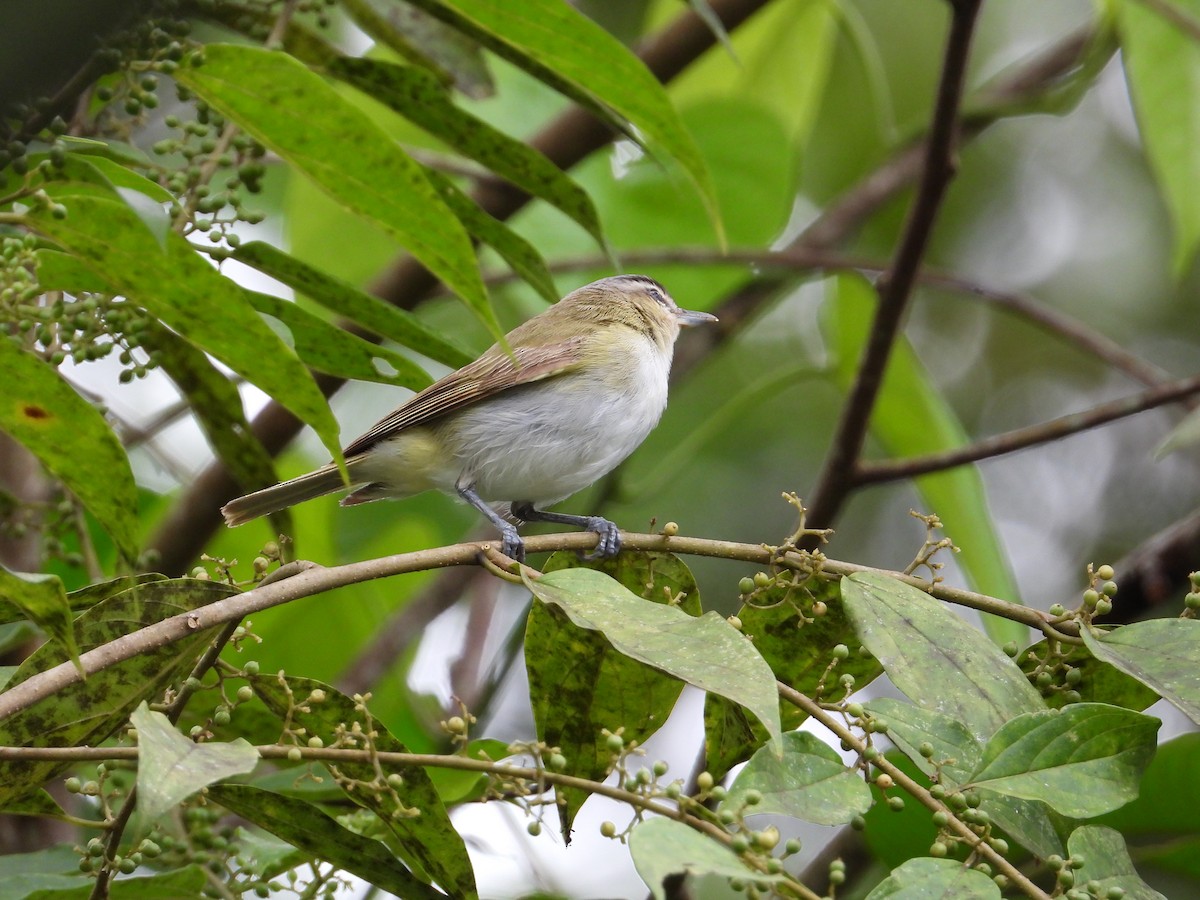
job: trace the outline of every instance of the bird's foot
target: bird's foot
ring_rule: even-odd
[[[515,527],[505,522],[505,526],[502,530],[502,536],[501,553],[522,564],[525,560],[525,549],[523,541]]]
[[[611,521],[598,516],[588,516],[585,521],[587,530],[596,534],[598,539],[595,549],[582,557],[587,560],[595,560],[612,558],[620,552],[621,546],[621,537],[617,525]]]

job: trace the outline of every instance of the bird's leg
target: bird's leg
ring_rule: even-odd
[[[525,556],[524,544],[515,526],[503,518],[482,499],[476,491],[473,484],[458,484],[456,488],[457,493],[467,502],[478,510],[492,523],[498,528],[502,536],[502,553],[520,562],[524,562]]]
[[[598,542],[594,551],[584,558],[588,559],[600,559],[613,557],[619,553],[621,546],[621,538],[617,525],[611,521],[599,516],[582,516],[536,510],[531,502],[522,501],[513,503],[511,508],[514,516],[528,522],[537,521],[568,525],[586,529],[598,536]]]

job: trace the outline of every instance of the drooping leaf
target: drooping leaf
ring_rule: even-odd
[[[1195,253],[1200,240],[1200,121],[1200,43],[1156,9],[1132,0],[1117,3],[1122,59],[1145,152],[1166,205],[1171,214],[1174,236],[1173,269],[1181,276]],[[1173,0],[1192,17],[1200,13],[1200,6],[1192,0]]]
[[[79,183],[49,185],[47,190],[70,210],[67,218],[59,219],[38,210],[29,214],[31,225],[61,246],[78,255],[93,272],[104,279],[110,293],[119,294],[140,305],[180,335],[200,347],[276,399],[314,429],[335,458],[341,458],[337,424],[326,401],[303,364],[270,329],[247,302],[242,288],[212,269],[181,236],[171,232],[164,248],[158,245],[123,202],[97,195]],[[221,315],[212,315],[213,308],[221,309]]]
[[[835,665],[832,650],[838,643],[857,648],[859,643],[844,608],[837,582],[813,577],[796,584],[778,583],[756,591],[752,602],[745,603],[737,613],[743,635],[748,636],[770,666],[776,678],[808,697],[819,699],[841,689],[837,680],[844,674],[854,675],[856,687],[866,687],[883,669],[876,658],[855,652]],[[739,706],[712,693],[705,698],[706,769],[719,778],[734,765],[745,760],[768,739],[765,730]],[[790,703],[780,703],[780,714],[784,730],[796,729],[808,715]]]
[[[212,635],[208,632],[200,632],[166,646],[155,648],[97,672],[0,721],[0,745],[24,747],[96,746],[123,726],[138,703],[157,698],[170,683],[185,674]],[[75,622],[75,638],[82,653],[139,628],[238,593],[234,588],[209,581],[182,579],[140,584],[90,607]],[[68,762],[50,761],[0,760],[0,806],[34,792],[45,782],[72,765]],[[45,644],[24,661],[8,689],[62,662],[64,657],[53,644]]]
[[[1128,838],[1144,843],[1148,836],[1165,836],[1166,843],[1183,845],[1200,837],[1200,824],[1195,811],[1200,808],[1200,768],[1195,764],[1200,755],[1200,733],[1193,732],[1176,737],[1160,745],[1140,783],[1138,797],[1127,805],[1104,816],[1097,822],[1118,830]]]
[[[245,785],[223,784],[210,787],[209,797],[239,816],[307,852],[363,879],[377,889],[389,891],[399,897],[434,900],[445,895],[415,877],[383,843],[348,830],[317,807],[305,801]]]
[[[1071,858],[1083,859],[1083,864],[1075,873],[1076,883],[1088,885],[1090,890],[1093,882],[1099,882],[1099,889],[1092,892],[1094,896],[1112,896],[1108,892],[1115,888],[1122,889],[1125,900],[1168,900],[1165,896],[1147,885],[1139,876],[1129,855],[1125,840],[1120,832],[1103,826],[1087,825],[1074,830],[1068,840],[1068,847]]]
[[[474,874],[461,836],[451,823],[445,807],[425,770],[416,766],[384,767],[384,775],[399,774],[403,780],[402,786],[380,785],[379,790],[346,790],[345,797],[374,812],[392,837],[390,844],[419,878],[440,884],[451,896],[476,897]],[[340,727],[349,728],[354,721],[377,732],[372,742],[375,749],[382,752],[407,752],[407,748],[387,731],[377,720],[365,721],[366,713],[349,697],[320,682],[306,678],[262,675],[249,678],[255,693],[276,716],[306,729],[307,735],[321,738],[328,746],[335,742]],[[343,778],[375,784],[380,774],[371,762],[341,762],[327,766],[342,772]]]
[[[602,632],[614,648],[625,655],[659,669],[701,689],[717,693],[751,710],[767,729],[772,739],[777,741],[781,733],[776,684],[769,666],[749,641],[719,615],[711,611],[695,619],[675,607],[647,602],[606,575],[589,569],[571,569],[548,573],[536,580],[526,577],[526,584],[538,600],[561,608],[577,626]]]
[[[162,368],[187,400],[189,408],[217,456],[245,493],[277,482],[273,459],[252,429],[246,417],[237,385],[216,367],[202,351],[170,329],[152,321],[141,334],[142,347],[157,354]],[[277,534],[292,534],[290,511],[285,509],[271,514],[270,523]]]
[[[525,631],[525,658],[532,709],[539,739],[560,749],[567,762],[566,772],[583,778],[602,781],[612,769],[612,753],[606,748],[603,730],[624,727],[623,740],[642,742],[664,724],[683,688],[684,683],[617,651],[600,633],[575,626],[561,611],[535,603],[531,608]],[[585,564],[590,568],[605,573],[648,603],[662,604],[680,597],[679,608],[691,616],[701,615],[699,591],[687,565],[671,554],[627,551],[614,558]],[[558,788],[564,838],[569,841],[572,821],[588,794],[581,790]],[[546,573],[585,565],[575,554],[563,552],[552,555],[543,568]]]
[[[253,771],[259,760],[258,751],[241,737],[231,743],[215,741],[197,743],[182,735],[164,714],[149,710],[144,700],[130,716],[130,722],[137,729],[139,751],[137,777],[137,794],[140,811],[151,823],[195,793],[226,778]]]
[[[455,105],[437,80],[419,69],[394,65],[371,59],[334,57],[324,65],[329,73],[375,98],[466,157],[474,160],[531,195],[548,202],[582,226],[602,247],[606,246],[599,217],[591,198],[567,175],[536,149],[507,135]]]
[[[718,809],[747,815],[777,814],[823,825],[845,825],[854,817],[865,813],[872,803],[870,792],[861,775],[845,766],[836,752],[811,733],[794,730],[783,735],[783,755],[779,758],[766,747],[760,749],[738,775]],[[757,791],[763,799],[754,805],[747,805],[746,796],[751,791]]]
[[[893,457],[917,456],[961,447],[969,438],[906,340],[899,340],[893,348],[883,384],[871,418],[871,432]],[[951,470],[920,476],[913,483],[932,512],[938,513],[946,532],[962,550],[954,559],[976,590],[992,596],[1016,600],[1020,595],[993,523],[982,479],[974,466],[961,466]],[[836,350],[835,374],[842,387],[848,387],[854,377],[874,314],[877,298],[874,288],[860,275],[843,275],[831,280],[831,296],[824,325]],[[1020,623],[983,615],[984,628],[1000,644],[1015,640],[1021,646],[1027,642],[1028,628]]]
[[[1084,628],[1081,635],[1087,647],[1095,657],[1111,665],[1154,690],[1158,695],[1172,703],[1195,722],[1200,723],[1200,620],[1176,618],[1145,621],[1119,627],[1107,633]]]
[[[999,647],[928,594],[894,578],[872,573],[858,573],[842,579],[842,598],[862,643],[880,660],[894,684],[915,703],[963,723],[977,740],[986,740],[1008,720],[1023,713],[1044,708],[1043,701],[1013,661]]]
[[[447,177],[431,169],[426,172],[427,177],[447,205],[460,219],[470,234],[489,246],[523,279],[545,299],[553,304],[558,298],[558,292],[545,261],[535,247],[506,225],[485,212]]]
[[[430,376],[410,359],[388,348],[375,345],[312,314],[296,304],[271,295],[247,290],[247,296],[254,308],[279,320],[289,331],[296,354],[311,368],[343,378],[391,384],[418,390],[432,382]]]
[[[467,33],[478,42],[560,92],[616,124],[631,123],[651,147],[660,149],[680,164],[700,194],[722,243],[724,239],[712,181],[692,139],[659,83],[643,63],[611,35],[570,6],[553,0],[529,0],[518,5],[499,5],[483,0],[413,0],[413,5]]]
[[[453,368],[459,368],[475,358],[447,338],[437,333],[406,311],[390,305],[264,242],[250,242],[241,245],[234,251],[232,258],[261,271],[300,292],[327,309],[345,317],[382,336]]]
[[[910,860],[894,870],[866,896],[866,900],[931,900],[935,898],[954,898],[958,900],[1001,900],[1001,891],[988,876],[977,870],[964,867],[959,861],[924,857]]]
[[[1061,709],[1021,714],[1001,727],[987,742],[981,760],[969,779],[972,785],[1015,796],[1044,801],[1063,815],[1084,818],[1107,812],[1132,800],[1137,794],[1140,777],[1154,755],[1160,720],[1121,708],[1097,703],[1076,703]]]
[[[0,565],[0,608],[9,607],[2,612],[9,615],[8,621],[27,618],[43,629],[77,666],[79,654],[72,627],[71,609],[61,579],[53,575],[12,572]],[[16,613],[15,617],[10,613],[13,609]]]
[[[205,46],[203,65],[181,67],[174,76],[226,116],[240,125],[298,169],[340,204],[382,227],[458,294],[498,338],[503,335],[486,295],[468,234],[432,188],[422,168],[398,147],[375,123],[289,54],[252,47],[216,44]]]
[[[664,900],[668,896],[663,883],[664,879],[674,874],[715,875],[730,878],[750,878],[770,884],[781,880],[784,875],[767,875],[749,867],[728,847],[679,822],[666,818],[652,818],[643,822],[633,829],[629,838],[630,851],[638,873],[649,888],[655,900]]]
[[[99,412],[82,398],[52,368],[8,339],[0,340],[0,381],[5,385],[0,407],[0,428],[24,446],[80,500],[112,538],[120,553],[131,560],[137,556],[136,489],[126,454]]]

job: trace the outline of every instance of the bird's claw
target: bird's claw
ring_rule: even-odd
[[[523,541],[515,527],[510,527],[503,531],[502,538],[501,553],[522,564],[525,560],[525,549]]]
[[[616,524],[601,517],[589,517],[587,525],[588,530],[596,534],[598,538],[597,545],[593,551],[583,556],[584,559],[591,561],[612,558],[620,552],[621,546],[621,536]]]

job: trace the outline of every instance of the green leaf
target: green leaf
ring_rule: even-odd
[[[1127,837],[1136,838],[1167,836],[1170,843],[1186,843],[1179,839],[1200,836],[1200,820],[1195,813],[1200,807],[1200,768],[1195,763],[1200,757],[1200,733],[1193,732],[1176,737],[1160,746],[1142,779],[1137,799],[1116,811],[1106,814],[1099,822],[1118,830]]]
[[[949,787],[956,787],[966,782],[982,756],[983,746],[959,720],[932,710],[891,698],[878,698],[864,705],[867,710],[886,721],[888,738],[925,774],[931,777],[940,774]],[[918,752],[920,745],[927,742],[933,746],[934,752],[930,758]]]
[[[1129,854],[1124,838],[1120,832],[1103,826],[1090,825],[1077,828],[1067,840],[1070,857],[1083,859],[1085,863],[1075,872],[1076,884],[1087,884],[1093,896],[1105,897],[1112,888],[1119,888],[1124,891],[1123,900],[1167,900],[1166,897],[1146,884],[1137,873]],[[1099,882],[1098,890],[1091,890],[1092,882]]]
[[[496,4],[486,0],[412,0],[414,5],[468,34],[479,43],[575,101],[611,121],[613,112],[634,126],[652,147],[661,149],[680,164],[700,194],[721,243],[724,236],[711,177],[694,143],[659,82],[640,60],[611,35],[570,6],[554,0],[526,0],[520,4]]]
[[[95,169],[120,192],[127,190],[142,194],[159,204],[170,204],[176,200],[174,195],[157,183],[137,173],[124,164],[100,155],[89,155],[85,161]],[[165,218],[166,213],[159,208]]]
[[[212,44],[203,49],[204,64],[179,68],[175,77],[306,175],[338,203],[380,225],[466,302],[498,338],[503,334],[488,301],[468,235],[428,181],[422,168],[403,152],[375,123],[287,53],[243,46]]]
[[[579,224],[606,250],[606,245],[599,216],[589,195],[566,174],[536,149],[507,135],[458,107],[435,78],[418,68],[395,65],[371,59],[339,57],[330,58],[324,65],[328,73],[378,100],[467,158],[472,159],[531,195],[549,203]]]
[[[967,443],[969,438],[906,340],[900,339],[894,347],[871,420],[871,433],[893,457],[916,456],[957,448]],[[988,507],[986,491],[976,466],[961,466],[948,471],[921,476],[913,482],[930,510],[938,514],[945,526],[944,530],[962,550],[954,557],[975,590],[992,596],[1016,600],[1019,594]],[[824,323],[835,351],[836,378],[845,389],[852,383],[874,314],[877,298],[873,287],[860,275],[844,275],[830,280],[831,290]],[[999,645],[1015,640],[1021,646],[1029,639],[1027,626],[983,614],[982,619],[986,630]]]
[[[262,444],[246,419],[238,386],[216,367],[202,351],[169,329],[152,322],[141,334],[142,345],[149,351],[158,354],[161,366],[180,391],[213,450],[240,487],[247,493],[277,481],[272,457]],[[290,511],[285,509],[271,514],[270,523],[277,534],[292,534]]]
[[[916,704],[961,722],[978,741],[988,739],[1002,724],[1017,715],[1044,707],[1043,701],[1014,662],[980,632],[959,618],[949,607],[920,590],[886,575],[860,572],[842,579],[842,598],[863,644],[880,660],[894,684]]]
[[[15,573],[0,565],[0,604],[15,607],[18,612],[16,619],[27,618],[43,629],[52,640],[60,646],[75,665],[79,667],[79,653],[72,626],[71,608],[61,579],[53,575]]]
[[[85,610],[107,598],[137,585],[157,581],[166,580],[166,576],[152,573],[134,576],[124,576],[108,581],[96,583],[66,594],[66,603],[71,613],[77,613]],[[24,620],[28,615],[17,606],[0,604],[0,625]]]
[[[200,897],[207,882],[202,866],[194,864],[179,869],[154,875],[141,877],[119,878],[110,883],[108,894],[109,900],[178,900],[182,897]],[[26,900],[88,900],[92,895],[95,883],[95,878],[81,875],[76,878],[81,884],[72,888],[49,888],[21,895]]]
[[[0,428],[28,449],[52,473],[64,483],[110,535],[122,555],[131,560],[137,557],[136,488],[125,452],[100,413],[78,395],[54,369],[5,338],[0,341],[0,381],[5,387],[0,405]]]
[[[704,835],[681,823],[667,818],[653,818],[644,821],[633,829],[629,837],[630,852],[636,869],[656,900],[664,900],[668,895],[663,885],[664,879],[676,874],[715,875],[730,878],[750,878],[770,884],[780,883],[786,875],[767,875],[749,867],[728,847],[710,837]]]
[[[1158,11],[1135,0],[1123,0],[1117,4],[1123,64],[1146,155],[1172,219],[1174,235],[1173,269],[1182,276],[1200,243],[1200,62],[1200,44]],[[1192,16],[1200,14],[1200,5],[1192,0],[1171,0]]]
[[[1080,633],[1086,645],[1093,655],[1146,685],[1182,711],[1194,722],[1200,723],[1200,620],[1175,618],[1145,621],[1119,627],[1108,633],[1086,628]]]
[[[264,242],[250,242],[240,246],[233,252],[232,258],[265,273],[303,294],[316,303],[359,324],[373,332],[453,368],[458,368],[472,361],[474,356],[430,328],[410,313],[386,303]]]
[[[437,882],[452,896],[476,897],[473,871],[461,836],[454,827],[425,769],[415,766],[385,767],[383,775],[400,774],[404,783],[397,787],[381,782],[379,770],[369,762],[326,763],[329,770],[341,773],[340,784],[346,779],[376,785],[373,789],[346,790],[346,796],[355,803],[375,813],[394,839],[389,843],[420,879]],[[303,727],[307,735],[321,738],[327,747],[334,744],[341,732],[357,721],[365,731],[375,731],[372,747],[381,752],[407,752],[407,748],[353,700],[320,681],[280,675],[249,678],[256,694],[276,716],[289,722],[292,728]]]
[[[44,788],[6,805],[4,811],[5,815],[22,815],[36,817],[69,820],[69,816]]]
[[[1200,443],[1200,410],[1192,410],[1177,423],[1155,449],[1154,456],[1157,461],[1179,450]]]
[[[213,742],[197,743],[181,734],[164,714],[151,711],[143,701],[130,716],[130,722],[137,729],[139,752],[137,775],[138,801],[141,813],[151,822],[156,821],[174,807],[202,789],[226,778],[253,771],[259,760],[258,751],[241,737],[233,742]]]
[[[1098,815],[1123,805],[1137,796],[1139,779],[1155,753],[1158,719],[1107,704],[1077,703],[1061,709],[1022,714],[1000,728],[986,743],[982,759],[970,778],[970,785],[1028,799],[1044,801],[1063,815],[1082,818]]]
[[[224,784],[209,788],[209,797],[232,812],[314,856],[332,863],[338,868],[358,876],[379,890],[389,891],[399,897],[435,900],[444,895],[412,875],[381,841],[353,833],[311,803],[245,785]]]
[[[894,870],[868,894],[866,900],[934,900],[938,898],[953,898],[957,900],[1000,900],[1002,895],[999,889],[989,877],[981,872],[964,867],[960,862],[947,859],[920,858],[910,860]]]
[[[47,191],[70,210],[66,219],[54,219],[47,211],[30,212],[30,224],[65,249],[77,254],[91,270],[104,279],[110,293],[120,294],[149,311],[171,329],[221,361],[267,393],[313,427],[335,459],[341,458],[337,423],[311,375],[291,350],[274,334],[248,303],[243,289],[214,270],[185,239],[171,232],[164,248],[159,246],[123,202],[95,195],[85,184],[48,184]]]
[[[1136,679],[1126,674],[1110,664],[1097,659],[1085,646],[1061,644],[1044,639],[1021,652],[1017,659],[1018,664],[1033,684],[1039,666],[1052,654],[1051,664],[1055,666],[1066,665],[1081,672],[1081,679],[1071,687],[1062,682],[1061,671],[1058,681],[1047,688],[1042,697],[1050,708],[1058,708],[1067,704],[1066,693],[1070,690],[1077,691],[1083,701],[1106,703],[1139,711],[1146,709],[1159,699],[1159,695]]]
[[[738,612],[742,633],[751,639],[778,679],[806,696],[820,698],[826,691],[837,690],[838,678],[844,674],[854,675],[858,689],[866,686],[883,671],[875,657],[853,653],[830,672],[831,650],[840,643],[855,648],[860,643],[846,614],[837,582],[814,577],[796,583],[776,584],[757,590],[752,601],[744,604]],[[724,775],[733,765],[746,759],[767,739],[766,731],[739,706],[711,693],[705,700],[706,769],[716,777]],[[790,703],[780,702],[782,728],[787,732],[799,727],[808,715]]]
[[[861,775],[845,766],[836,752],[811,733],[793,730],[783,736],[783,754],[780,758],[765,747],[759,750],[738,775],[718,809],[746,815],[779,814],[822,825],[841,825],[866,812],[872,804],[871,794]],[[751,791],[757,791],[763,799],[755,805],[747,805],[746,796]]]
[[[472,235],[492,248],[510,267],[551,304],[559,299],[558,291],[544,260],[535,247],[506,225],[485,212],[447,177],[431,169],[426,172],[427,177],[447,205],[459,218]]]
[[[983,753],[983,747],[960,722],[930,710],[889,698],[880,698],[865,704],[870,712],[883,718],[888,724],[888,736],[913,764],[928,777],[939,775],[941,782],[949,788],[957,788],[968,782]],[[1063,852],[1054,812],[1043,803],[981,790],[981,807],[1008,836],[1037,855],[1043,857]],[[918,750],[923,741],[934,746],[934,754],[927,759]]]
[[[681,692],[684,683],[619,652],[601,634],[576,626],[559,609],[535,603],[530,609],[525,632],[525,660],[537,737],[548,745],[559,747],[567,762],[566,773],[602,782],[612,769],[612,756],[601,730],[624,728],[623,739],[642,743],[665,723]],[[542,570],[549,572],[587,566],[612,578],[647,602],[661,604],[682,595],[679,607],[690,616],[700,616],[701,606],[697,585],[686,565],[672,554],[625,551],[614,559],[583,563],[575,553],[562,552],[552,555]],[[572,821],[588,794],[579,789],[557,788],[564,838],[569,840]]]
[[[153,649],[90,675],[86,681],[71,684],[27,708],[0,721],[0,745],[26,747],[96,746],[126,724],[130,714],[141,701],[155,699],[175,680],[183,676],[211,638],[211,631],[203,631],[164,647]],[[235,588],[208,581],[183,579],[140,584],[92,606],[75,621],[75,639],[83,653],[139,628],[238,593]],[[35,792],[46,781],[72,766],[71,762],[0,760],[0,806]],[[64,661],[51,643],[38,648],[20,667],[8,689]]]
[[[311,368],[340,377],[396,385],[418,391],[432,382],[428,374],[410,359],[390,349],[373,344],[356,335],[329,323],[292,302],[274,296],[247,290],[247,297],[255,309],[280,321],[289,331],[296,354]],[[395,371],[393,375],[385,370],[389,367]]]
[[[540,601],[560,607],[577,626],[601,632],[618,651],[697,687],[721,695],[751,710],[763,724],[776,742],[781,734],[776,684],[769,666],[749,641],[718,614],[711,611],[695,619],[677,608],[647,602],[604,574],[588,569],[567,569],[524,581]]]

